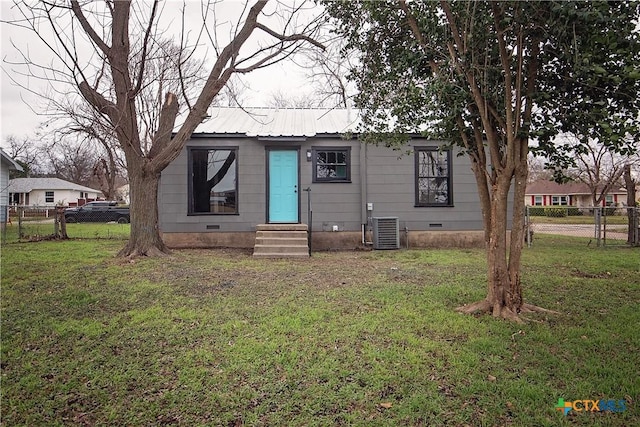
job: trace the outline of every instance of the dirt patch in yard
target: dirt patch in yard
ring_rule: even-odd
[[[183,249],[174,251],[172,255],[163,260],[145,273],[147,279],[153,282],[164,282],[173,286],[183,295],[197,298],[223,294],[248,292],[273,294],[287,288],[279,285],[286,284],[294,288],[312,287],[316,289],[329,289],[357,284],[363,281],[370,281],[381,275],[394,279],[405,275],[404,271],[399,271],[392,260],[378,259],[374,264],[371,259],[377,257],[370,252],[342,252],[336,257],[336,252],[319,253],[305,259],[289,259],[285,258],[267,259],[257,259],[252,257],[252,251],[244,249]],[[406,272],[414,280],[420,280],[415,271]],[[184,268],[185,262],[189,265],[188,269]]]

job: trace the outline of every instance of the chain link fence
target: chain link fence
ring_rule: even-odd
[[[1,239],[2,243],[56,239],[70,239],[93,238],[118,239],[125,240],[129,238],[130,230],[128,207],[125,215],[120,211],[113,210],[108,216],[104,211],[84,209],[82,216],[73,211],[66,210],[65,207],[25,206],[6,206],[0,206],[0,215]]]
[[[128,208],[125,215],[120,207],[114,206],[108,214],[103,210],[84,209],[81,215],[73,211],[65,211],[65,207],[40,207],[36,206],[23,207],[0,205],[1,243],[21,241],[69,238],[86,238],[129,239],[130,230]],[[536,243],[535,235],[544,234],[584,238],[587,243],[592,242],[597,246],[629,245],[640,246],[640,208],[615,208],[611,207],[584,208],[561,206],[546,207],[528,206],[526,210],[525,227],[525,237],[528,247]]]
[[[528,206],[526,210],[525,227],[527,246],[535,244],[535,235],[540,234],[545,234],[576,237],[587,239],[589,243],[594,241],[596,246],[606,246],[621,245],[640,246],[640,208],[618,207],[588,207],[582,208],[570,206],[556,206],[550,207]]]

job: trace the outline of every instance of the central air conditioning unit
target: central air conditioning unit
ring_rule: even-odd
[[[400,249],[399,222],[397,217],[372,217],[373,237],[373,243],[374,249]]]

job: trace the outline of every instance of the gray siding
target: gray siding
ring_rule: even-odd
[[[247,138],[193,138],[188,142],[187,146],[176,159],[162,172],[159,190],[159,210],[161,230],[165,232],[214,232],[206,226],[219,227],[218,231],[249,231],[254,229],[256,224],[265,222],[265,152],[264,145]],[[238,199],[239,215],[188,215],[188,155],[186,150],[191,147],[238,147],[237,167],[238,171]]]
[[[410,230],[483,230],[475,180],[466,156],[452,155],[453,187],[453,207],[415,207],[415,184],[414,155],[405,153],[411,146],[398,150],[361,144],[357,141],[325,137],[317,137],[298,140],[266,141],[245,137],[239,138],[218,136],[205,138],[196,136],[188,142],[187,147],[238,147],[238,215],[188,215],[188,181],[187,148],[163,171],[159,189],[159,208],[161,231],[166,232],[213,232],[254,231],[256,225],[266,222],[266,147],[287,147],[299,149],[300,180],[299,195],[301,222],[308,223],[307,208],[308,193],[301,190],[311,188],[314,231],[331,231],[335,225],[341,231],[359,231],[362,223],[367,221],[366,202],[374,203],[373,216],[393,216],[399,218],[402,228],[406,227]],[[307,161],[307,149],[322,147],[351,146],[351,182],[313,183],[312,161]],[[438,142],[418,141],[415,146],[437,146]],[[207,225],[220,227],[216,230],[207,229]]]
[[[408,146],[396,151],[385,147],[366,146],[367,170],[367,202],[373,203],[372,217],[398,217],[402,228],[407,227],[410,231],[421,230],[482,230],[482,221],[475,179],[467,156],[457,156],[458,152],[454,149],[451,158],[453,206],[439,207],[415,207],[415,160],[412,147],[437,147],[439,142],[427,141],[415,141]]]
[[[303,150],[304,158],[301,170],[302,188],[311,188],[313,219],[313,230],[320,231],[332,231],[334,224],[341,231],[349,230],[354,231],[360,229],[361,219],[361,201],[360,190],[361,186],[360,173],[360,143],[354,140],[348,141],[337,138],[333,139],[313,138],[308,140]],[[312,183],[313,173],[312,162],[306,160],[306,150],[316,147],[335,147],[338,146],[351,146],[351,182],[340,182]],[[303,221],[307,222],[307,206],[305,193],[303,207]]]
[[[9,166],[2,157],[0,160],[0,224],[4,224],[8,220],[7,215],[7,207],[9,203],[8,185],[9,183]]]

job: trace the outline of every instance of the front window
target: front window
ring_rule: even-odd
[[[451,179],[451,150],[440,150],[437,148],[415,148],[416,197],[416,206],[453,206]]]
[[[543,204],[543,197],[541,196],[535,196],[534,205],[537,206],[542,206]]]
[[[552,196],[551,204],[555,206],[567,206],[568,204],[568,196]]]
[[[313,182],[350,182],[351,178],[350,171],[350,147],[328,148],[312,148],[313,170]]]
[[[199,149],[194,148],[189,151],[190,182],[189,191],[189,214],[238,214],[237,198],[238,192],[237,157],[238,148],[219,148]]]
[[[614,196],[612,195],[606,195],[605,198],[605,202],[606,206],[613,206],[614,204]]]
[[[45,194],[45,203],[53,203],[54,201],[54,192],[52,191],[46,191]]]

